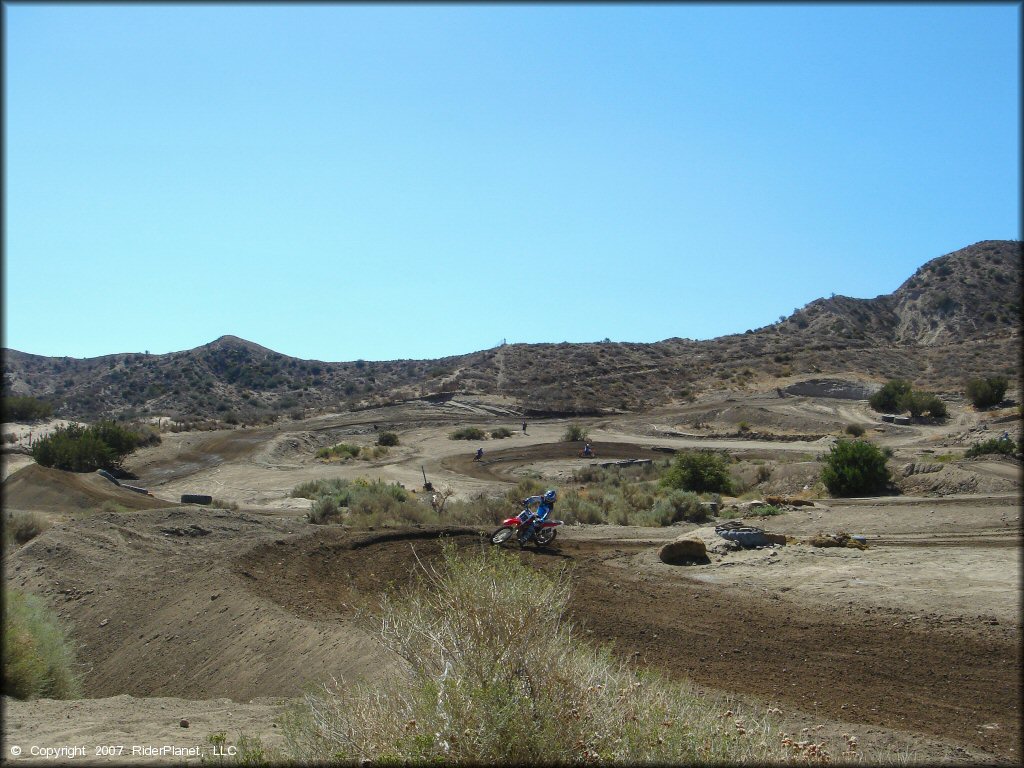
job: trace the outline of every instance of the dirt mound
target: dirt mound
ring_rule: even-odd
[[[124,489],[95,473],[74,473],[44,467],[33,463],[9,476],[3,483],[3,502],[7,508],[28,510],[51,511],[57,509],[64,511],[99,509],[107,501],[129,509],[152,509],[170,506],[170,502]]]
[[[920,496],[947,496],[957,494],[989,494],[1010,493],[1021,490],[1021,469],[1019,464],[1011,459],[1002,460],[991,458],[986,461],[967,460],[951,464],[916,462],[906,466],[897,474],[896,483],[902,494]]]
[[[55,525],[5,559],[7,583],[42,596],[70,627],[85,669],[84,692],[89,698],[127,694],[135,696],[224,697],[245,701],[258,696],[298,696],[304,684],[333,676],[349,680],[375,675],[385,662],[376,644],[342,615],[319,604],[303,583],[319,584],[320,578],[288,570],[286,540],[310,528],[304,524],[190,506],[125,514],[100,515]],[[315,605],[315,614],[304,618],[261,596],[260,582],[268,573],[233,567],[240,553],[264,543],[275,556],[272,564],[285,575],[294,598]],[[205,535],[175,535],[179,531],[199,530]]]

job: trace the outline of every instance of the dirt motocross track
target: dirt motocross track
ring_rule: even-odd
[[[611,641],[625,656],[704,686],[757,697],[824,718],[918,731],[938,737],[976,732],[981,724],[999,723],[999,729],[982,730],[983,737],[967,741],[1006,754],[1020,739],[1015,714],[1019,699],[1020,654],[1015,637],[984,624],[967,629],[938,620],[918,626],[889,611],[862,609],[846,605],[828,609],[736,587],[719,587],[674,573],[669,578],[629,567],[630,557],[651,550],[650,542],[626,539],[574,539],[570,531],[549,548],[519,552],[522,561],[544,570],[571,567],[574,588],[571,612],[576,624],[596,641]],[[293,540],[284,546],[265,546],[248,553],[237,565],[253,575],[260,593],[295,613],[316,615],[329,609],[345,616],[360,596],[372,595],[387,584],[404,584],[416,557],[429,562],[439,551],[437,540],[396,533],[390,538],[378,537],[366,546],[351,536],[313,536]],[[480,536],[452,530],[463,547],[479,546]],[[339,590],[338,583],[352,578],[351,586]],[[290,564],[283,574],[279,564],[283,557]]]
[[[53,512],[54,527],[6,557],[6,581],[44,596],[72,627],[89,667],[85,695],[109,703],[109,717],[159,701],[171,709],[132,724],[140,738],[182,739],[177,723],[195,699],[240,702],[209,732],[241,728],[275,743],[270,723],[254,733],[254,711],[266,719],[270,701],[298,696],[305,685],[328,678],[373,678],[388,662],[354,617],[355,608],[439,553],[441,533],[464,547],[482,547],[487,527],[361,531],[305,523],[302,501],[286,497],[292,487],[315,476],[379,477],[419,488],[424,471],[436,486],[450,485],[458,495],[500,490],[527,471],[565,488],[572,470],[595,461],[662,459],[681,446],[719,447],[777,464],[773,476],[799,490],[814,467],[804,456],[828,450],[820,439],[728,439],[687,435],[682,420],[671,415],[598,420],[590,424],[597,459],[579,458],[580,445],[560,442],[565,420],[542,421],[504,441],[486,441],[484,462],[472,461],[475,445],[447,439],[454,424],[499,423],[484,404],[468,403],[348,415],[275,429],[166,436],[164,445],[133,458],[138,483],[169,503],[162,508],[81,515],[82,484],[36,472],[5,482],[5,507],[37,509],[42,499]],[[667,566],[656,557],[660,545],[696,527],[565,526],[552,547],[507,550],[541,570],[569,567],[573,586],[572,618],[582,634],[598,643],[611,643],[622,656],[718,693],[781,708],[789,733],[858,734],[865,754],[909,753],[923,761],[1020,763],[1020,465],[1011,461],[955,462],[927,474],[930,483],[975,486],[973,493],[822,501],[757,523],[795,538],[786,547],[714,554],[707,566]],[[56,717],[52,704],[6,701],[5,741],[118,733],[95,706]],[[369,443],[380,426],[400,431],[402,445],[382,462],[325,465],[310,458],[317,446],[341,441]],[[900,461],[921,462],[978,425],[966,414],[950,428],[884,432]],[[866,534],[869,549],[817,548],[799,542],[817,532],[841,529]],[[238,511],[171,505],[179,493],[204,492],[243,504]],[[830,403],[813,402],[816,421]],[[858,405],[846,402],[839,424]]]

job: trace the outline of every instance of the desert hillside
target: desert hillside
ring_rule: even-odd
[[[160,355],[125,353],[85,359],[44,357],[8,349],[4,351],[4,392],[50,400],[60,418],[169,416],[183,422],[216,421],[229,424],[267,423],[285,414],[297,418],[319,412],[371,407],[420,398],[443,398],[458,394],[502,396],[523,415],[590,414],[640,410],[685,402],[695,394],[715,390],[772,388],[792,377],[820,374],[855,375],[874,383],[901,376],[924,388],[946,394],[962,393],[965,380],[975,376],[1006,375],[1015,386],[1020,374],[1021,246],[1018,241],[984,241],[928,261],[893,293],[866,300],[839,296],[814,300],[773,324],[706,341],[673,337],[651,344],[610,342],[511,345],[435,360],[325,362],[292,358],[230,335],[195,349]]]

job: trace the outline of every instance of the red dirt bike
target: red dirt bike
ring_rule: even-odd
[[[501,525],[491,536],[490,540],[492,544],[500,545],[519,537],[521,528],[528,524],[535,515],[529,509],[525,509],[517,515],[504,520]],[[528,541],[520,541],[523,547],[532,540],[537,546],[546,546],[554,540],[557,534],[557,528],[565,523],[561,520],[554,520],[549,518],[540,523],[534,530]]]

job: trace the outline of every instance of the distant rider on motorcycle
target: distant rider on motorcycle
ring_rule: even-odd
[[[553,489],[549,489],[542,495],[529,497],[523,500],[523,504],[526,509],[531,511],[531,516],[528,523],[523,527],[519,539],[520,544],[527,543],[537,527],[550,515],[557,499],[557,492]],[[537,505],[536,510],[529,510],[533,505]]]

